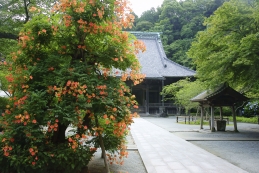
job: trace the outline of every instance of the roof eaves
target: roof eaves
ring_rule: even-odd
[[[206,90],[202,92],[196,96],[191,99],[190,100],[190,101],[195,102],[206,101],[207,100],[206,97],[208,93],[208,90]]]
[[[167,78],[163,77],[146,77],[143,79],[152,79],[165,80]]]
[[[175,65],[185,69],[195,74],[196,74],[196,71],[192,70],[189,68],[181,65],[165,57],[164,56],[164,60],[171,62],[169,63],[175,64]]]

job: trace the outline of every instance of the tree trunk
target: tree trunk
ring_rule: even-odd
[[[58,123],[58,130],[56,131],[54,131],[54,133],[52,137],[52,142],[56,144],[63,143],[67,142],[66,141],[65,134],[65,132],[68,126],[66,125],[65,125]]]
[[[0,32],[0,38],[9,39],[17,40],[18,38],[18,36],[11,33]]]
[[[102,157],[104,158],[104,162],[106,171],[106,173],[110,173],[108,162],[107,160],[105,148],[103,138],[100,132],[98,130],[98,134],[100,145],[102,152]],[[99,125],[97,117],[95,117],[96,128],[97,127],[99,127]]]

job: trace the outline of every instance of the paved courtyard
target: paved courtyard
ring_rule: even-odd
[[[258,173],[257,163],[259,159],[259,126],[258,124],[238,123],[238,127],[239,133],[233,132],[234,128],[232,123],[226,127],[226,132],[210,132],[209,126],[204,126],[204,130],[200,130],[200,126],[196,125],[190,125],[180,124],[176,123],[176,118],[173,116],[165,118],[151,117],[143,117],[143,119],[148,121],[160,127],[174,135],[179,137],[213,154],[218,157],[223,159],[234,165],[235,165],[244,170],[251,173]]]
[[[125,164],[121,166],[115,165],[111,165],[111,169],[112,173],[182,173],[247,173],[245,172],[255,173],[259,172],[256,166],[259,159],[259,125],[255,124],[238,123],[238,127],[239,133],[233,133],[234,126],[230,124],[226,129],[226,132],[210,132],[209,126],[204,126],[204,130],[200,130],[198,125],[193,125],[177,124],[174,115],[166,118],[156,117],[145,117],[133,119],[136,122],[131,125],[131,133],[128,138],[129,157],[125,159]],[[89,173],[104,173],[103,161],[100,157],[100,151],[96,155],[89,165]]]

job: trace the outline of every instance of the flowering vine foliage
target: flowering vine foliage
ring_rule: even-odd
[[[0,172],[70,172],[80,171],[86,167],[97,147],[101,146],[105,155],[104,150],[120,153],[118,159],[108,154],[107,155],[110,162],[124,163],[121,159],[127,155],[125,144],[125,137],[128,131],[129,125],[133,122],[133,118],[137,114],[131,114],[130,108],[138,106],[124,82],[131,79],[135,85],[143,80],[144,75],[140,74],[140,66],[136,57],[136,52],[145,50],[144,45],[128,33],[122,32],[122,28],[131,27],[134,19],[131,14],[126,0],[60,0],[49,13],[44,12],[38,7],[33,7],[29,10],[34,14],[32,20],[25,24],[19,38],[19,49],[11,55],[13,61],[6,64],[12,72],[6,77],[9,83],[9,91],[12,95],[1,119],[4,132],[0,137]]]

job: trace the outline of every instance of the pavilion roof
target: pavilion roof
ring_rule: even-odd
[[[129,32],[136,36],[138,40],[140,40],[144,42],[146,46],[146,51],[137,55],[139,59],[139,61],[142,67],[142,73],[146,75],[146,78],[163,79],[167,77],[192,77],[195,75],[195,71],[192,70],[179,64],[172,61],[167,58],[160,38],[160,33],[156,32]]]
[[[193,98],[190,100],[193,102],[198,102],[202,105],[206,106],[210,105],[211,106],[231,106],[237,102],[246,101],[248,100],[248,98],[242,94],[238,92],[232,88],[226,83],[225,83],[213,90],[208,90],[204,91]]]

